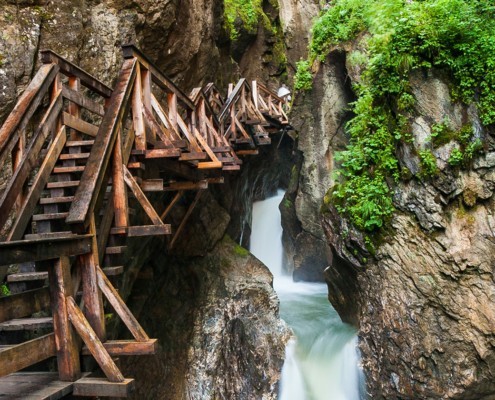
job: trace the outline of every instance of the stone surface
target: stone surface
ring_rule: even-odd
[[[160,343],[159,355],[125,361],[124,371],[131,376],[140,376],[134,398],[201,399],[275,399],[285,350],[285,345],[292,333],[278,317],[278,300],[272,288],[272,275],[263,264],[230,239],[225,238],[204,258],[163,259],[154,258],[150,263],[156,273],[153,282],[147,282],[151,287],[150,300],[146,302],[139,317],[147,331],[156,332]],[[133,303],[131,295],[130,302],[132,308]]]

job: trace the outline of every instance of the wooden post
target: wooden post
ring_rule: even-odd
[[[141,66],[140,72],[141,74],[141,79],[143,102],[144,109],[152,115],[151,91],[151,72],[147,69]],[[151,129],[151,137],[154,141],[156,138],[156,133]]]
[[[81,115],[80,107],[75,103],[69,101],[68,113],[76,118],[80,119]],[[80,79],[74,76],[70,76],[68,82],[69,88],[79,93],[80,87]],[[72,129],[69,136],[71,140],[82,140],[82,134]]]
[[[125,187],[123,168],[122,146],[121,133],[122,129],[120,124],[118,129],[116,141],[114,146],[113,157],[113,168],[112,172],[113,188],[113,194],[115,226],[118,227],[128,227],[128,206],[127,193]]]
[[[84,313],[92,328],[100,340],[105,341],[106,335],[103,304],[101,292],[98,288],[96,268],[99,261],[94,214],[89,225],[89,233],[94,235],[92,239],[92,252],[79,256],[79,261],[81,270],[82,286],[84,306]]]
[[[55,260],[55,266],[49,268],[49,273],[50,289],[55,338],[59,376],[60,380],[65,381],[74,381],[80,378],[81,374],[80,368],[79,349],[75,335],[69,321],[67,306],[67,296],[72,295],[72,287],[69,258],[65,256]]]
[[[20,165],[23,157],[25,153],[26,139],[26,135],[25,130],[22,130],[19,135],[19,138],[12,152],[12,173],[14,174]],[[24,189],[19,194],[18,198],[17,198],[15,206],[18,211],[21,208],[25,198]]]
[[[140,69],[140,65],[138,62],[136,65],[136,78],[134,84],[134,88],[132,96],[132,110],[134,126],[135,136],[136,150],[146,150],[146,137],[145,126],[143,116],[143,104],[142,87],[142,83]]]
[[[177,132],[179,132],[179,130],[177,118],[177,97],[175,93],[168,93],[167,96],[168,105],[169,113],[169,120],[172,126],[172,129],[176,131]]]

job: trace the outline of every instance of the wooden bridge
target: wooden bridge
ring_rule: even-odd
[[[126,397],[132,390],[133,380],[124,378],[115,361],[115,357],[154,354],[157,349],[157,339],[150,339],[119,295],[117,277],[125,271],[127,238],[169,234],[168,247],[174,246],[201,194],[210,184],[223,184],[224,176],[240,169],[243,157],[257,154],[259,146],[270,144],[270,135],[288,128],[284,100],[258,82],[241,79],[235,86],[230,84],[226,99],[212,83],[185,94],[133,45],[123,46],[124,61],[113,90],[80,68],[49,50],[41,52],[42,65],[0,130],[0,176],[7,177],[0,199],[0,282],[5,279],[13,293],[0,298],[0,399],[56,399],[66,395]],[[133,340],[108,340],[104,314],[110,310],[116,314],[132,335]],[[167,223],[170,212],[187,190],[196,194],[179,226]],[[105,378],[92,377],[81,368],[81,355],[92,356]],[[150,196],[150,192],[160,192],[163,196]],[[50,369],[58,372],[35,372]]]

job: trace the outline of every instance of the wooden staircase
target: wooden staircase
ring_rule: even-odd
[[[165,238],[168,250],[172,249],[204,191],[211,184],[222,184],[224,175],[240,169],[243,156],[257,154],[257,146],[270,144],[270,134],[288,128],[283,100],[255,81],[250,86],[244,79],[231,86],[225,100],[213,84],[198,88],[186,95],[134,46],[123,46],[124,62],[113,90],[83,70],[49,50],[41,53],[43,64],[0,130],[0,165],[2,175],[10,177],[0,197],[0,273],[9,265],[12,272],[4,277],[12,293],[0,298],[0,393],[7,392],[6,398],[59,398],[67,394],[104,397],[127,397],[132,391],[134,381],[124,377],[114,361],[115,357],[155,354],[158,342],[148,337],[119,294],[119,276],[124,273],[129,259],[128,247],[133,238],[156,236]],[[112,311],[128,329],[134,340],[108,340],[104,314]],[[196,192],[181,222],[176,227],[166,223],[173,208],[187,190]],[[80,356],[92,357],[106,378],[96,378],[82,371]],[[18,393],[14,393],[12,382],[22,382]],[[50,370],[55,365],[57,374],[33,370]]]

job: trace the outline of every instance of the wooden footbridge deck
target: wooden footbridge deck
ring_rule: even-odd
[[[224,176],[241,168],[243,156],[257,155],[258,146],[270,144],[270,134],[288,128],[284,100],[261,84],[241,79],[235,86],[230,84],[226,99],[212,83],[186,95],[133,45],[123,46],[124,61],[113,90],[80,68],[49,50],[41,52],[42,65],[0,130],[0,173],[8,178],[0,197],[0,282],[5,279],[13,293],[0,298],[0,399],[56,399],[65,395],[126,397],[132,390],[133,380],[124,378],[115,361],[115,357],[152,354],[158,349],[156,339],[150,339],[118,294],[117,276],[124,273],[127,238],[170,234],[169,247],[173,247],[201,194],[209,185],[223,183]],[[112,310],[129,330],[134,340],[108,340],[104,313]],[[166,222],[172,209],[189,189],[197,193],[180,225],[173,226]],[[81,355],[92,356],[106,378],[94,378],[82,372]],[[163,196],[150,196],[150,192],[161,192]]]

